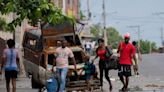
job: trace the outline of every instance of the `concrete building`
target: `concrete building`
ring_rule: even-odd
[[[75,17],[77,19],[81,18],[79,16],[79,0],[51,0],[57,7],[61,8],[64,14],[70,16],[71,17]]]

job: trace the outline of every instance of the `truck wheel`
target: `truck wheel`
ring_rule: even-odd
[[[40,84],[34,80],[33,76],[32,75],[31,82],[31,87],[35,89],[36,88],[40,88]]]

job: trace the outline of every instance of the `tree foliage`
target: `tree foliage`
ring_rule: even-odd
[[[112,27],[109,27],[106,29],[107,33],[108,44],[112,45],[113,48],[117,48],[119,42],[123,40],[121,39],[123,39],[119,33],[116,29]],[[103,32],[101,27],[100,24],[97,24],[91,27],[91,33],[97,38],[98,37],[102,37]]]
[[[112,45],[113,48],[117,49],[118,45],[120,41],[123,41],[123,38],[122,37],[117,30],[113,27],[109,27],[105,30],[107,31],[108,44]],[[157,47],[156,48],[156,44],[157,43],[146,40],[140,40],[140,47],[141,53],[148,53],[151,51],[149,50],[156,51]],[[98,38],[102,37],[103,31],[102,33],[102,29],[100,25],[101,24],[95,24],[97,25],[93,25],[91,28],[91,33],[97,38]]]
[[[96,25],[92,25],[90,28],[91,33],[96,37],[101,37],[103,32],[102,33],[102,29],[100,25],[101,24],[94,24]]]
[[[81,21],[82,20],[86,18],[86,17],[80,9],[80,15],[79,13],[80,16]]]
[[[11,27],[8,26],[5,19],[0,17],[0,30],[11,31],[12,30]]]
[[[144,53],[149,53],[151,51],[149,50],[156,51],[157,47],[156,48],[156,44],[157,43],[146,40],[140,40],[140,47],[141,53],[146,54]]]
[[[5,28],[6,23],[4,19],[2,18],[0,18],[0,30],[4,30]]]
[[[108,44],[110,44],[114,47],[112,48],[117,48],[120,41],[124,40],[123,39],[122,37],[116,29],[112,27],[110,27],[105,30],[107,30]]]
[[[66,16],[63,15],[61,9],[60,9],[56,7],[55,6],[55,5],[47,0],[0,0],[0,10],[1,14],[5,15],[8,14],[13,13],[17,15],[15,19],[10,23],[9,22],[9,26],[13,28],[14,29],[17,25],[21,25],[21,24],[24,19],[28,19],[30,23],[33,23],[31,24],[36,25],[38,21],[50,23],[56,24],[61,23],[65,20],[66,20],[70,21],[71,19]]]

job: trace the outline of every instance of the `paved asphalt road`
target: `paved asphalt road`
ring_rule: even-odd
[[[143,55],[143,61],[139,62],[140,66],[140,75],[138,76],[132,76],[130,79],[130,81],[129,88],[132,90],[128,92],[164,92],[164,70],[163,72],[164,66],[164,54],[160,54],[154,53],[153,54]],[[29,78],[19,78],[17,81],[17,92],[37,92],[39,91],[35,89],[31,89],[31,82]],[[120,82],[118,77],[117,76],[117,71],[110,71],[109,76],[110,74],[113,85],[113,92],[118,92],[118,91],[122,86],[121,82]],[[2,80],[0,82],[0,92],[6,92],[5,89],[5,82],[6,81]],[[109,92],[108,89],[108,84],[104,78],[104,92]],[[95,92],[100,92],[98,91],[97,91]]]
[[[139,90],[136,92],[143,90],[142,92],[164,92],[164,69],[163,71],[164,67],[164,54],[152,53],[154,54],[150,54],[142,55],[143,59],[140,63],[139,61],[139,69],[140,75],[138,76],[133,76],[130,78],[130,82],[129,87],[131,90]],[[122,86],[122,85],[118,77],[117,76],[117,71],[110,71],[110,74],[111,76],[114,81],[112,82],[114,87],[114,92],[118,92],[118,88],[119,90]],[[129,91],[131,92],[135,92],[137,91]],[[108,92],[107,90],[106,92]]]
[[[141,67],[141,73],[145,76],[153,76],[158,77],[156,76],[161,77],[162,77],[164,81],[164,54],[151,54],[149,55],[143,55],[143,62],[141,62],[140,67],[141,65],[140,69]]]

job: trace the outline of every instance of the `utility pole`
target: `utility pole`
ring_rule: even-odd
[[[140,25],[137,25],[133,26],[127,26],[130,28],[137,28],[138,41],[138,46],[140,49]]]
[[[104,35],[103,33],[105,44],[105,45],[109,45],[106,43],[108,42],[106,29],[106,18],[105,5],[105,0],[103,0],[103,6],[102,4],[103,14],[102,12],[103,20],[103,31]]]
[[[163,31],[163,27],[161,27],[161,38],[162,46],[164,46],[164,42]]]
[[[153,52],[152,51],[152,44],[153,43],[149,42],[149,53]]]
[[[87,8],[88,16],[88,20],[90,20],[91,16],[90,8],[90,4],[89,1],[91,0],[87,0]]]
[[[138,24],[137,29],[138,27],[138,46],[140,49],[140,26]]]

